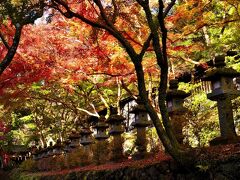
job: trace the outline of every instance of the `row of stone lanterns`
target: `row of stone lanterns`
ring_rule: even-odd
[[[121,135],[124,131],[123,122],[126,119],[122,116],[114,113],[106,120],[102,115],[95,124],[91,127],[96,130],[95,139],[99,142],[104,141],[111,136],[113,140],[112,155],[111,160],[116,161],[123,158],[123,140]],[[92,132],[89,127],[82,127],[79,133],[73,130],[69,137],[69,141],[66,141],[64,148],[59,139],[53,147],[51,143],[48,148],[41,149],[33,148],[33,159],[37,160],[51,156],[56,156],[61,154],[70,152],[77,148],[81,145],[87,150],[89,146],[93,143]],[[143,158],[146,153],[146,127],[150,125],[148,120],[147,113],[142,102],[138,100],[138,105],[134,107],[131,113],[135,114],[135,121],[131,125],[135,127],[137,130],[136,147],[137,151],[134,156],[138,159]],[[109,133],[106,132],[109,127]]]
[[[217,101],[220,128],[221,136],[214,139],[210,141],[210,145],[226,144],[239,142],[239,138],[236,134],[233,117],[233,113],[231,100],[235,98],[240,95],[240,91],[234,86],[233,81],[233,77],[239,77],[240,73],[235,70],[231,68],[227,68],[225,62],[225,56],[216,56],[214,60],[214,68],[208,69],[205,74],[202,78],[203,81],[211,81],[211,92],[207,94],[207,98],[214,101]],[[186,93],[183,91],[178,90],[178,81],[174,79],[175,80],[170,80],[169,85],[170,83],[169,89],[167,93],[167,106],[169,114],[171,118],[171,122],[176,135],[176,137],[179,143],[182,143],[183,139],[182,129],[183,127],[182,120],[185,118],[181,117],[188,111],[185,107],[184,109],[183,105],[184,99],[191,94]]]
[[[215,59],[215,68],[207,70],[206,75],[201,79],[204,81],[211,81],[212,89],[211,93],[207,94],[207,96],[210,100],[217,101],[220,126],[221,136],[211,141],[210,144],[217,144],[239,142],[239,139],[236,134],[234,125],[231,100],[239,95],[240,93],[233,85],[233,78],[239,76],[240,74],[231,68],[225,68],[225,56],[217,56]],[[102,115],[95,124],[91,127],[96,130],[95,139],[98,141],[105,141],[109,136],[109,135],[113,137],[112,160],[117,160],[123,157],[123,143],[121,135],[124,131],[122,124],[125,119],[123,116],[114,113],[106,120]],[[183,136],[182,132],[183,124],[183,117],[188,111],[183,105],[184,101],[190,94],[180,90],[178,90],[178,80],[170,80],[169,84],[170,84],[166,99],[168,111],[171,118],[171,122],[178,141],[181,145],[183,142]],[[89,146],[93,143],[92,132],[89,127],[83,127],[78,134],[78,131],[73,131],[69,137],[69,141],[65,141],[64,149],[59,140],[54,146],[50,145],[48,148],[36,150],[36,147],[32,154],[33,159],[38,159],[61,154],[64,152],[70,152],[80,146],[80,144],[87,150]],[[143,158],[146,153],[146,129],[150,124],[147,112],[142,101],[138,99],[137,104],[131,111],[135,116],[134,122],[131,125],[137,129],[136,148],[137,151],[134,156],[136,159]],[[106,132],[109,127],[109,133]]]

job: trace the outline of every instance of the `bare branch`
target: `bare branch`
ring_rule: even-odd
[[[99,115],[95,113],[92,113],[84,109],[77,107],[77,110],[87,113],[89,115],[99,117]]]
[[[121,80],[121,84],[123,89],[127,91],[128,94],[136,100],[137,98],[137,96],[133,94],[131,90],[127,87],[123,80]]]

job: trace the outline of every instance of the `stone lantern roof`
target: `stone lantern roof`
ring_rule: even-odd
[[[147,112],[147,111],[144,105],[142,100],[139,98],[136,100],[137,104],[137,105],[133,107],[133,109],[128,113],[137,114],[139,112]]]
[[[137,127],[146,127],[150,125],[151,123],[148,121],[147,116],[147,111],[144,105],[142,100],[139,98],[135,101],[137,101],[137,105],[134,107],[133,108],[129,113],[135,114],[135,121],[131,123],[132,126]],[[136,120],[136,116],[140,116],[137,118]],[[141,116],[138,115],[142,114],[141,115]]]
[[[68,139],[70,140],[79,139],[80,138],[80,134],[75,131],[77,130],[73,130],[69,136]]]
[[[106,125],[106,120],[104,116],[100,116],[98,121],[93,127],[93,128],[100,129],[107,129],[109,127],[107,123]]]
[[[114,114],[110,115],[110,116],[106,121],[107,123],[112,124],[119,123],[123,122],[126,118],[121,115],[115,114]]]
[[[238,72],[232,68],[230,67],[226,67],[225,60],[225,56],[216,56],[214,62],[215,62],[214,66],[216,67],[207,70],[205,74],[202,79],[204,81],[211,81],[212,87],[212,92],[208,94],[207,95],[208,99],[212,100],[216,100],[220,98],[228,98],[233,99],[240,95],[240,91],[237,90],[237,87],[234,87],[233,80],[234,77],[238,77],[240,76],[240,72]]]
[[[205,74],[202,79],[204,81],[210,81],[218,79],[220,76],[227,77],[231,77],[231,78],[240,76],[240,72],[237,72],[237,71],[230,67],[226,67],[225,60],[225,56],[216,56],[214,62],[215,62],[214,66],[216,67],[207,70],[205,73]]]
[[[185,91],[179,90],[178,89],[178,83],[179,83],[177,79],[173,79],[169,81],[169,91],[168,89],[166,98],[167,100],[173,98],[179,98],[183,99],[191,95],[189,94],[191,93],[186,93]]]
[[[57,139],[57,141],[55,145],[54,144],[53,148],[61,148],[62,147],[61,140],[59,139]]]
[[[124,130],[122,126],[122,123],[126,118],[121,115],[116,114],[112,114],[107,120],[106,122],[111,125],[110,126],[109,134],[113,135],[116,134],[120,134],[124,132]]]
[[[131,123],[132,126],[137,127],[146,127],[152,124],[150,123],[152,122],[150,122],[146,120],[147,121],[135,121]]]
[[[80,129],[80,133],[78,134],[83,135],[88,135],[94,133],[89,129],[91,128],[85,127],[84,127]]]
[[[91,125],[95,125],[98,121],[98,117],[96,116],[89,116],[87,119],[87,123]]]

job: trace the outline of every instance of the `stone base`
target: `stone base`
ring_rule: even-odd
[[[231,144],[240,143],[240,137],[236,136],[237,137],[230,138],[222,137],[218,137],[214,139],[209,142],[210,144],[210,146],[221,145]]]

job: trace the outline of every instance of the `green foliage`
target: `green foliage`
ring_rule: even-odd
[[[156,130],[153,126],[152,128],[148,128],[147,131],[147,136],[146,136],[148,140],[147,150],[148,152],[157,153],[160,151],[164,151],[164,148],[158,137]]]
[[[185,105],[189,110],[187,117],[188,122],[187,123],[183,130],[186,137],[186,141],[192,146],[200,146],[200,147],[208,145],[208,142],[219,134],[218,116],[217,115],[216,103],[207,99],[206,94],[205,92],[200,92],[197,94],[193,95],[190,97]]]
[[[134,153],[135,145],[135,137],[136,133],[134,132],[129,133],[131,132],[127,133],[125,133],[123,134],[124,140],[123,147],[124,155],[125,153],[128,157],[128,155],[132,155]]]
[[[19,167],[21,170],[21,171],[34,172],[36,170],[37,166],[37,165],[36,161],[32,160],[33,159],[30,159],[23,161]]]

